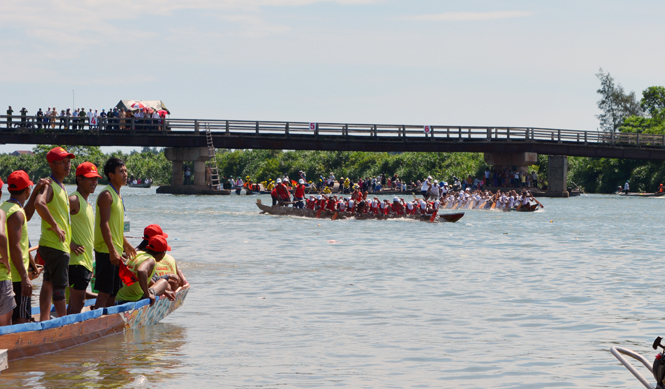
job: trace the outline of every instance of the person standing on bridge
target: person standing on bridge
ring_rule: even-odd
[[[7,129],[11,129],[12,125],[12,115],[14,111],[13,110],[11,106],[9,106],[7,110]]]

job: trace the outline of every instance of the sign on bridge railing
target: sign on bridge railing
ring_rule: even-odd
[[[309,125],[309,130],[314,131],[315,131],[317,127],[317,123],[314,123],[310,122]]]
[[[424,133],[427,134],[431,133],[431,126],[429,125],[425,125],[423,131],[424,129]]]

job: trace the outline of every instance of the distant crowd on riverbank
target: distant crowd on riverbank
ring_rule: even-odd
[[[488,167],[480,177],[469,175],[465,178],[453,176],[450,182],[431,178],[407,182],[396,175],[380,174],[376,176],[355,179],[348,177],[342,177],[336,178],[332,171],[327,177],[320,175],[316,181],[307,180],[306,174],[302,170],[298,172],[297,180],[292,179],[286,173],[281,177],[262,181],[258,183],[253,181],[250,177],[223,177],[222,181],[226,189],[238,190],[243,188],[255,191],[271,191],[278,181],[289,188],[295,188],[301,180],[309,192],[326,193],[339,193],[350,194],[355,189],[370,193],[393,192],[403,192],[428,190],[431,186],[435,185],[441,189],[456,191],[469,189],[474,190],[482,190],[487,187],[506,188],[538,188],[538,175],[536,171],[526,172],[507,169],[496,169]]]
[[[40,107],[34,115],[28,115],[28,111],[24,106],[16,115],[10,105],[4,117],[7,129],[18,128],[64,130],[128,130],[133,128],[139,130],[151,128],[157,129],[164,124],[164,120],[168,112],[164,110],[157,110],[146,107],[132,110],[116,107],[107,109],[90,109],[86,112],[85,108],[80,108],[73,109],[69,108],[58,111],[56,107],[49,107],[44,111]]]

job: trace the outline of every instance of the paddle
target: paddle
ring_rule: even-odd
[[[317,211],[316,218],[320,218],[321,216],[321,212],[322,214],[323,209],[320,209]]]
[[[429,222],[435,222],[437,214],[438,214],[438,210],[435,210],[430,218]]]
[[[472,199],[470,199],[470,203],[468,208],[466,208],[470,210],[473,209],[474,200]]]
[[[331,220],[333,220],[333,221],[337,219],[338,215],[338,212],[335,212],[332,216]]]
[[[534,198],[536,197],[531,196],[531,197],[541,208],[545,208],[544,207],[539,201]]]
[[[451,209],[453,210],[457,209],[457,208],[459,205],[459,199],[458,202],[455,203]]]

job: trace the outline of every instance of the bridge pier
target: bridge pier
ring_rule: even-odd
[[[544,195],[548,197],[570,197],[567,188],[568,156],[554,155],[548,157],[548,190]]]
[[[171,147],[164,150],[164,154],[167,159],[172,162],[172,182],[171,186],[161,186],[157,189],[157,193],[186,194],[230,194],[230,190],[214,190],[206,185],[206,162],[210,159],[207,147]],[[183,185],[184,175],[184,162],[193,162],[193,185]]]
[[[489,165],[501,169],[508,168],[512,170],[514,168],[521,172],[528,172],[528,167],[537,163],[537,153],[527,152],[521,153],[484,153],[484,161]]]

